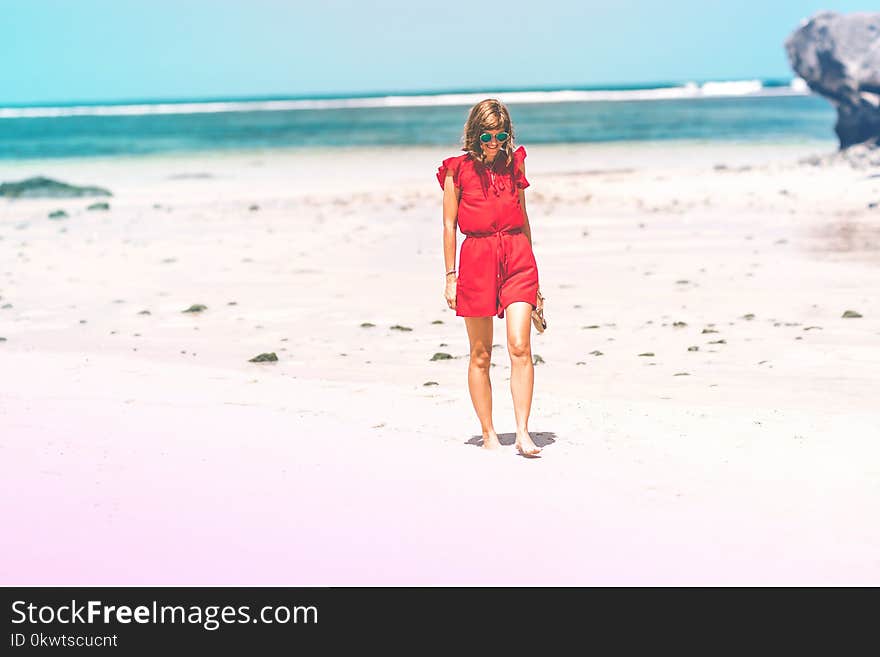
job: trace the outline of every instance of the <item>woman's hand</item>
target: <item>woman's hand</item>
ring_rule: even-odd
[[[541,289],[538,289],[537,294],[537,303],[536,310],[539,310],[543,308],[544,304],[544,298],[540,290]]]
[[[446,277],[446,282],[444,295],[448,305],[452,309],[456,308],[457,275],[450,275]]]

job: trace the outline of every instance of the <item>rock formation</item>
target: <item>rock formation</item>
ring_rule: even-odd
[[[835,128],[842,149],[865,142],[876,144],[880,135],[880,13],[855,13],[844,15],[825,11],[816,14],[803,22],[785,41],[785,48],[792,68],[807,84],[811,90],[828,98],[836,107],[838,116]]]
[[[70,198],[86,196],[112,196],[111,192],[103,188],[97,187],[82,187],[68,184],[45,177],[35,177],[16,182],[0,183],[0,197],[17,198]]]

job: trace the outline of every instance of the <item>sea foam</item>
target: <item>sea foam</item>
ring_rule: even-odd
[[[760,79],[731,81],[708,81],[701,84],[690,82],[677,86],[635,89],[605,90],[588,90],[566,89],[555,90],[464,93],[449,93],[313,99],[168,102],[129,104],[56,106],[0,108],[0,119],[69,117],[78,116],[125,116],[238,112],[256,112],[366,108],[446,106],[470,106],[490,95],[508,104],[544,103],[637,101],[644,100],[716,98],[723,97],[808,95],[810,91],[803,79],[796,78],[787,86],[765,86]]]

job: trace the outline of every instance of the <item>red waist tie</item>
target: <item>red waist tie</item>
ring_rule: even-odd
[[[474,232],[464,233],[468,237],[482,238],[494,236],[497,240],[495,246],[496,276],[496,280],[500,281],[502,277],[506,277],[507,269],[507,261],[508,251],[503,247],[502,235],[519,233],[523,232],[523,226],[518,227],[508,228],[495,231],[483,232]],[[498,289],[500,300],[500,285]]]

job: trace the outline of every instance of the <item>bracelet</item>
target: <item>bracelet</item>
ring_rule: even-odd
[[[454,268],[452,269],[451,269],[446,272],[446,276],[447,276],[452,273],[455,273],[456,271],[456,269]]]

